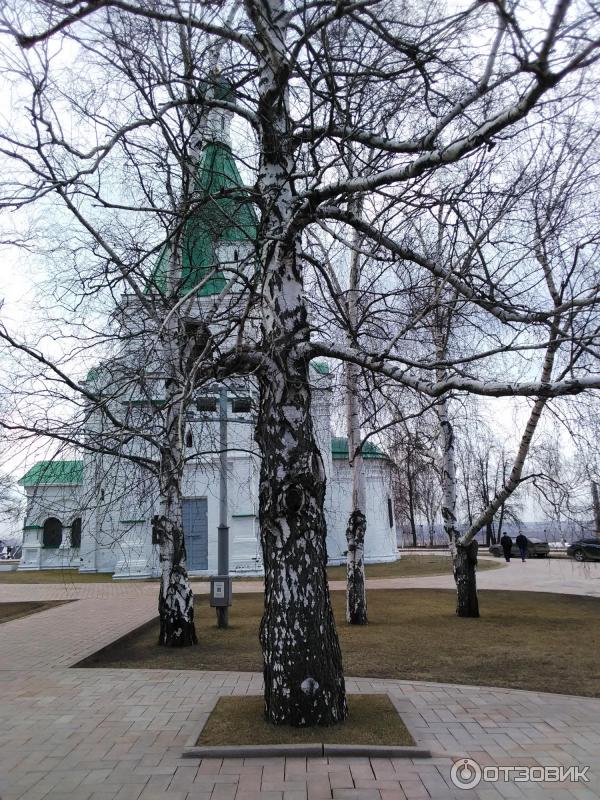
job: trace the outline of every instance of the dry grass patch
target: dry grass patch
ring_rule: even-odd
[[[57,606],[64,604],[64,603],[73,601],[34,601],[12,602],[0,602],[0,623],[6,622],[33,614]]]
[[[252,696],[220,697],[197,741],[198,746],[308,744],[341,744],[415,746],[415,742],[388,696],[384,694],[364,695],[348,695],[349,716],[345,721],[332,727],[300,728],[289,726],[276,726],[264,720],[264,702],[262,697]]]
[[[48,569],[42,570],[0,572],[0,584],[63,584],[108,582],[112,581],[112,573],[81,573],[76,569]]]
[[[386,578],[419,577],[452,574],[452,564],[449,556],[436,554],[425,554],[421,555],[407,554],[394,562],[365,565],[367,579]],[[329,580],[333,581],[346,580],[346,565],[328,567],[327,572]],[[505,567],[505,562],[486,559],[478,561],[478,571]],[[234,575],[234,581],[263,581],[262,576],[254,576]],[[197,576],[191,576],[192,581],[206,581],[207,577]]]
[[[389,563],[366,565],[367,578],[382,578],[432,576],[452,573],[451,562],[449,556],[429,555],[405,555],[398,561]],[[21,584],[67,584],[112,582],[112,573],[80,573],[77,569],[27,570],[25,571],[0,572],[0,583]],[[346,566],[337,566],[328,568],[328,576],[330,580],[346,580]],[[495,562],[488,560],[479,560],[478,571],[504,567],[504,562]],[[236,581],[262,581],[262,577],[242,576],[233,576]],[[192,576],[191,581],[207,582],[207,576]],[[158,582],[158,579],[149,579],[143,582]]]
[[[378,564],[369,564],[365,566],[366,575],[367,579],[374,578],[394,578],[431,576],[452,574],[452,563],[449,556],[432,554],[414,555],[403,555],[398,561]],[[329,567],[327,571],[329,580],[346,580],[346,565]],[[497,562],[479,559],[477,567],[478,571],[502,568],[505,562]]]
[[[530,592],[480,591],[481,619],[458,619],[454,613],[455,595],[453,590],[397,589],[370,591],[369,596],[369,625],[356,627],[345,624],[343,592],[332,592],[346,675],[496,686],[600,697],[600,672],[597,668],[597,654],[600,650],[600,598]],[[235,595],[230,615],[231,627],[225,631],[216,627],[215,613],[204,596],[196,599],[199,646],[190,648],[168,649],[158,647],[158,622],[154,621],[88,658],[80,666],[97,667],[263,671],[257,631],[264,601],[261,594]]]

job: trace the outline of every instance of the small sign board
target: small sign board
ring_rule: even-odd
[[[224,576],[210,576],[210,606],[215,607],[231,606],[232,594],[232,579],[230,575]]]

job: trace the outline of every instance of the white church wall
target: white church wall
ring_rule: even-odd
[[[46,515],[52,514],[60,519],[78,512],[83,519],[81,549],[77,554],[40,552],[41,529],[31,527],[25,530],[25,553],[30,552],[22,568],[37,569],[46,564],[77,566],[83,571],[115,572],[115,578],[142,578],[159,574],[158,548],[152,544],[152,516],[159,511],[157,479],[128,460],[88,453],[84,457],[84,487],[38,487],[35,495]],[[251,412],[234,413],[231,400],[235,394],[231,389],[228,410],[228,476],[230,547],[230,569],[247,574],[262,571],[258,509],[260,459],[254,439],[254,427]],[[346,461],[332,460],[330,427],[331,415],[331,376],[313,369],[310,374],[313,385],[312,413],[315,435],[322,455],[327,481],[325,511],[328,528],[327,546],[330,561],[343,562],[346,546],[345,530],[351,502],[351,472]],[[186,499],[207,499],[208,564],[203,573],[216,574],[218,566],[219,480],[219,429],[217,408],[210,412],[195,410],[189,428],[193,437],[186,451],[188,461],[184,470],[183,495]],[[389,466],[382,460],[366,460],[368,530],[366,544],[366,561],[383,561],[396,559],[395,526],[389,526],[387,498],[391,495]],[[237,397],[256,396],[255,386],[239,384]],[[44,520],[31,509],[27,521],[32,526]],[[137,404],[132,407],[132,414],[147,414],[149,409]]]
[[[383,459],[364,459],[365,473],[367,486],[366,501],[367,532],[365,539],[365,562],[381,562],[398,560],[395,520],[390,527],[388,504],[388,498],[391,498],[391,473],[388,463]],[[344,552],[348,548],[345,533],[348,519],[351,510],[352,486],[351,468],[347,460],[335,459],[330,483],[327,546],[330,561],[341,562],[345,560]]]
[[[261,570],[257,531],[257,466],[255,457],[249,455],[233,454],[227,459],[229,508],[228,520],[230,539],[230,569],[249,572]],[[184,477],[184,498],[189,499],[207,499],[208,547],[208,573],[216,574],[218,566],[219,483],[219,463],[218,458],[206,463],[190,464],[186,469]]]
[[[81,517],[81,494],[79,486],[69,485],[41,485],[36,487],[26,487],[27,506],[23,536],[23,552],[19,566],[19,570],[40,569],[65,569],[79,566],[79,549],[71,546],[71,526],[74,520]],[[59,547],[43,547],[43,529],[45,521],[50,518],[58,519],[62,524],[62,540]]]

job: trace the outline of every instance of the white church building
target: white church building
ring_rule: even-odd
[[[20,570],[77,569],[82,572],[113,573],[113,578],[147,578],[159,575],[157,544],[153,540],[151,519],[159,511],[156,482],[128,459],[85,451],[79,460],[38,461],[19,481],[28,496]],[[183,518],[188,570],[194,575],[216,574],[220,487],[219,424],[219,400],[224,387],[214,386],[199,392],[188,420],[183,491]],[[256,389],[250,381],[232,381],[226,386],[227,454],[226,464],[230,565],[232,573],[255,574],[262,572],[258,506],[259,456],[253,435]],[[226,264],[239,261],[252,250],[257,216],[249,200],[239,201],[232,212],[232,197],[202,203],[186,223],[183,236],[183,295],[204,279],[195,302],[195,313],[205,314],[226,284]],[[327,552],[331,563],[343,563],[347,546],[345,531],[351,508],[351,472],[346,439],[332,436],[332,376],[325,362],[311,362],[313,424],[326,471]],[[393,561],[398,557],[392,499],[392,465],[380,448],[367,442],[363,448],[367,492],[365,555],[366,563]],[[195,184],[199,197],[243,185],[229,142],[229,112],[215,111],[209,121],[210,140],[203,147]],[[154,395],[148,393],[148,384],[128,386],[127,392],[112,391],[114,413],[151,424],[154,415],[160,414],[160,382],[157,377]],[[138,298],[128,293],[122,297],[115,320],[131,334],[122,340],[135,342],[121,359],[136,364],[144,352],[144,331],[150,330]],[[104,365],[90,371],[85,382],[96,392],[110,385],[111,370]],[[161,264],[169,255],[163,251],[151,280],[154,289],[161,290]],[[205,280],[216,264],[222,271]]]

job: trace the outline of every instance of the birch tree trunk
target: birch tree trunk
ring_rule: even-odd
[[[408,499],[409,517],[412,539],[412,545],[415,549],[418,545],[417,538],[417,534],[414,510],[414,496],[413,481],[414,477],[410,469],[410,456],[407,455],[406,470],[408,493]]]
[[[164,444],[161,450],[159,488],[159,514],[154,526],[158,536],[161,579],[158,608],[160,622],[159,645],[175,647],[188,646],[197,643],[194,621],[193,595],[187,571],[182,512],[182,485],[184,462],[184,441],[186,409],[193,395],[193,381],[189,378],[193,372],[196,358],[206,344],[208,333],[202,325],[191,322],[185,323],[180,319],[179,310],[168,314],[161,328],[160,338],[162,349],[165,378]],[[178,241],[176,236],[167,275],[167,296],[176,304],[181,274]]]
[[[437,411],[441,429],[443,457],[442,466],[442,516],[445,533],[448,537],[453,566],[453,570],[457,591],[457,599],[456,614],[462,617],[479,617],[479,610],[476,580],[477,552],[478,543],[474,540],[465,546],[460,541],[460,534],[457,527],[456,508],[457,501],[456,484],[456,470],[453,426],[449,415],[448,400],[443,398],[438,406]]]
[[[176,459],[177,453],[166,448],[162,455],[161,463],[160,511],[156,524],[159,546],[159,554],[161,570],[161,581],[158,605],[160,628],[158,644],[163,646],[180,647],[196,644],[197,638],[194,622],[193,595],[186,568],[186,556],[182,518],[181,477]]]
[[[261,453],[259,512],[265,579],[265,609],[259,632],[264,662],[265,717],[273,723],[300,726],[331,725],[347,717],[347,711],[341,655],[327,584],[326,524],[324,515],[325,473],[312,424],[309,373],[310,334],[303,294],[299,233],[294,216],[294,146],[288,103],[289,65],[287,61],[285,4],[277,0],[266,0],[261,5],[246,1],[246,10],[256,29],[256,46],[259,57],[259,112],[261,144],[258,184],[263,206],[259,235],[262,282],[262,345],[271,362],[258,375],[260,390],[256,437]]]
[[[186,556],[182,516],[182,496],[183,456],[182,447],[184,423],[182,416],[184,405],[182,393],[182,375],[177,375],[180,362],[179,352],[188,342],[181,342],[177,322],[174,317],[174,322],[167,326],[165,337],[168,376],[165,382],[165,413],[166,441],[161,453],[159,515],[155,523],[158,537],[161,572],[161,582],[158,607],[160,623],[159,646],[187,646],[197,643],[194,620],[193,595],[186,568]]]
[[[363,456],[360,448],[361,442],[359,406],[357,393],[358,385],[358,367],[348,361],[346,368],[347,429],[349,458],[352,475],[352,507],[346,530],[347,546],[347,570],[346,617],[348,623],[360,625],[368,623],[364,559],[364,540],[367,526],[365,510],[366,493]]]
[[[346,529],[347,549],[347,571],[346,616],[348,623],[360,625],[368,623],[364,557],[364,542],[367,524],[366,515],[366,493],[364,463],[361,447],[360,416],[360,406],[358,396],[359,367],[348,361],[345,366],[346,390],[347,432],[349,460],[352,476],[352,506]],[[354,232],[353,247],[351,254],[349,288],[347,299],[348,320],[350,328],[350,345],[357,329],[357,297],[360,280],[360,234]],[[356,216],[361,216],[362,206],[359,200],[354,203]]]
[[[327,579],[326,525],[324,515],[325,473],[312,426],[308,363],[291,349],[282,353],[273,372],[261,380],[261,385],[257,439],[261,450],[260,497],[260,524],[265,576],[265,609],[260,631],[264,662],[265,710],[267,719],[273,723],[300,726],[329,725],[344,719],[347,713],[341,655],[330,600]]]

